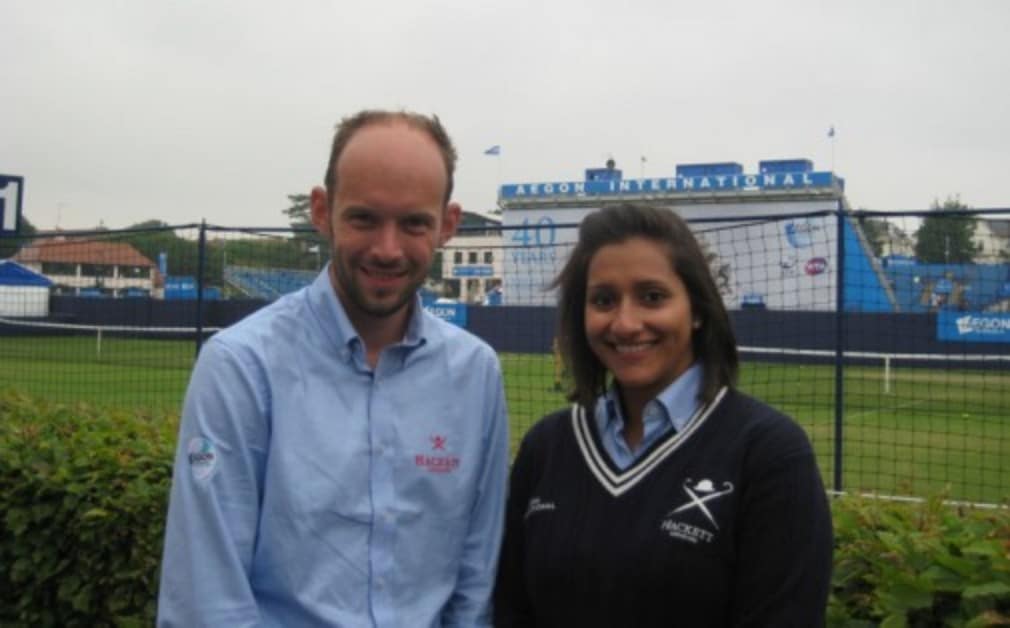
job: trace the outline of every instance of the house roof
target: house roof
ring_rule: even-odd
[[[53,284],[48,278],[25,267],[12,260],[0,260],[0,285],[7,286],[36,286],[47,287]]]
[[[1002,219],[986,219],[985,222],[992,234],[997,237],[1004,238],[1010,238],[1010,220]]]
[[[17,262],[30,263],[57,262],[87,264],[155,267],[155,263],[143,255],[128,243],[78,239],[59,237],[39,240],[23,247],[13,258]]]

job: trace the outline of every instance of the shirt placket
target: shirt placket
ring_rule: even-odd
[[[391,378],[378,367],[372,376],[371,392],[369,404],[370,458],[370,482],[373,501],[372,538],[369,554],[370,561],[372,613],[378,625],[395,625],[398,620],[395,613],[393,581],[396,567],[393,550],[396,546],[395,471],[396,450],[394,421],[395,413],[390,404],[393,394]]]

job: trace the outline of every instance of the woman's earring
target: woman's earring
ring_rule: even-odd
[[[701,321],[697,319],[694,319],[692,325],[693,329],[697,330],[701,328]]]

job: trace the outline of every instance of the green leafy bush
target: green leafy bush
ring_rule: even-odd
[[[166,503],[177,422],[169,416],[100,409],[85,405],[55,405],[15,393],[0,392],[0,626],[148,626],[153,624]]]
[[[898,503],[866,498],[846,497],[835,500],[833,508],[836,541],[832,593],[829,605],[829,626],[844,627],[881,626],[885,628],[949,626],[1010,626],[1010,509],[972,509],[945,505],[941,495],[919,503]]]

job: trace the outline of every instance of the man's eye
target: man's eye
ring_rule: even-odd
[[[348,222],[356,226],[369,226],[375,224],[376,221],[374,217],[368,214],[352,214],[347,217]]]
[[[407,231],[411,233],[417,233],[426,231],[429,227],[430,221],[423,217],[410,217],[405,219],[402,224]]]

